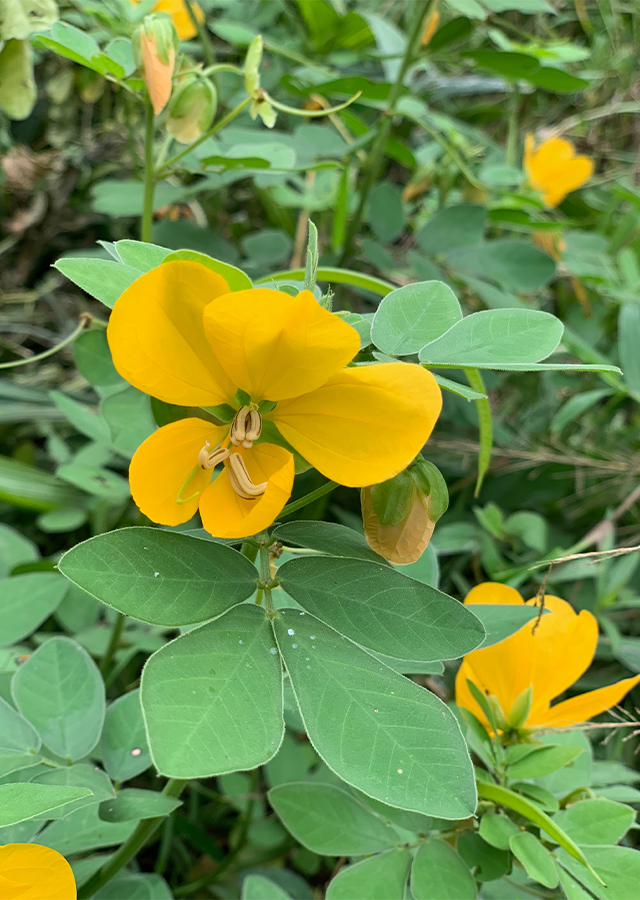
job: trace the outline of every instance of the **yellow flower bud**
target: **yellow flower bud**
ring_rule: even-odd
[[[167,130],[178,142],[188,144],[196,140],[212,126],[217,106],[217,93],[213,84],[207,79],[195,74],[185,76],[179,83],[172,97],[168,107]]]
[[[419,457],[408,469],[388,481],[361,489],[361,504],[365,536],[370,547],[391,562],[400,565],[407,565],[416,561],[424,552],[432,536],[436,522],[446,510],[448,505],[448,495],[445,482],[437,468],[431,463]]]

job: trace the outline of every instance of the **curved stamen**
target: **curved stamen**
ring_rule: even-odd
[[[260,436],[262,428],[262,422],[260,414],[255,404],[241,406],[231,424],[229,433],[230,439],[233,445],[237,446],[241,445],[248,449],[252,446],[253,442],[257,440]]]
[[[198,464],[203,469],[212,469],[229,457],[229,450],[225,447],[219,446],[213,451],[209,453],[210,443],[207,439],[203,448],[199,451],[198,458]]]
[[[259,484],[254,484],[250,476],[243,458],[239,453],[231,453],[225,463],[232,486],[236,492],[242,499],[251,500],[256,500],[265,493],[268,483],[264,482]]]

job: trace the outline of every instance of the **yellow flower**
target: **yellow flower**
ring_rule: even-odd
[[[0,847],[0,900],[62,900],[76,900],[76,885],[70,865],[60,853],[47,847],[26,842],[25,844],[10,844]]]
[[[568,193],[586,183],[593,174],[594,164],[591,158],[584,156],[577,156],[571,142],[561,138],[552,138],[542,142],[535,150],[533,134],[528,134],[525,139],[524,168],[531,186],[542,192],[544,204],[548,207],[554,207],[559,205]]]
[[[197,32],[188,13],[184,0],[158,0],[153,7],[151,12],[160,13],[166,13],[172,20],[181,41],[186,41],[196,36]],[[197,3],[193,3],[192,6],[197,19],[201,22],[204,22],[204,13]],[[133,5],[137,5],[141,0],[129,0]]]
[[[276,425],[281,438],[328,478],[348,486],[358,487],[381,482],[407,467],[425,443],[441,411],[441,392],[433,376],[420,366],[402,363],[378,364],[345,368],[359,350],[359,337],[353,328],[320,306],[308,290],[295,296],[262,288],[231,292],[224,278],[197,262],[175,261],[160,265],[135,281],[115,303],[107,333],[115,365],[120,374],[135,387],[172,405],[211,407],[227,404],[237,411],[230,425],[215,425],[201,418],[187,418],[160,428],[141,445],[133,457],[129,473],[133,498],[143,512],[155,522],[173,526],[189,520],[199,508],[205,530],[218,537],[236,538],[256,534],[273,522],[291,494],[295,464],[291,451],[268,440]],[[211,482],[212,469],[222,463],[223,470]]]
[[[458,705],[467,709],[488,727],[486,719],[467,686],[467,680],[472,681],[482,692],[496,697],[506,717],[521,694],[532,685],[532,704],[524,727],[531,729],[571,726],[585,721],[617,704],[640,680],[640,675],[622,680],[614,684],[573,697],[551,706],[551,702],[570,687],[588,668],[595,654],[598,635],[597,620],[586,609],[577,614],[567,602],[555,596],[545,596],[545,608],[551,611],[541,617],[536,627],[530,623],[502,642],[482,650],[477,650],[465,656],[456,678],[455,692]],[[485,603],[494,604],[523,604],[523,599],[516,590],[504,585],[490,582],[475,586],[465,599],[465,604]],[[535,598],[526,602],[528,606],[535,605]]]

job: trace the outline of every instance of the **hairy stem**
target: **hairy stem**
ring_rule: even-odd
[[[155,180],[153,153],[153,147],[155,116],[150,100],[146,99],[146,106],[144,156],[144,200],[140,231],[142,242],[151,242],[153,216],[153,208],[156,178]]]

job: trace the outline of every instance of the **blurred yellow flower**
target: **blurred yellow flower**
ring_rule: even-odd
[[[188,521],[199,508],[204,528],[215,536],[233,538],[254,535],[271,524],[287,502],[294,480],[294,456],[277,442],[283,439],[326,477],[344,485],[358,487],[386,480],[409,465],[429,437],[441,409],[441,392],[433,376],[419,365],[400,363],[378,364],[345,368],[361,348],[358,333],[338,317],[322,308],[308,290],[294,296],[264,288],[232,292],[223,277],[197,262],[175,261],[163,264],[141,276],[117,299],[106,331],[117,371],[134,387],[170,404],[210,408],[225,405],[230,424],[216,425],[202,418],[185,418],[160,428],[139,447],[131,462],[129,477],[133,498],[145,515],[160,524],[175,525]],[[213,470],[220,464],[224,467],[212,482]]]
[[[537,625],[529,623],[509,638],[488,648],[474,651],[465,656],[456,678],[455,691],[457,704],[469,710],[489,729],[489,724],[466,684],[470,680],[486,695],[495,697],[507,719],[515,701],[532,685],[532,703],[524,727],[531,729],[571,726],[585,721],[617,704],[640,680],[640,675],[622,680],[614,684],[573,697],[551,706],[551,702],[569,688],[588,668],[594,656],[598,637],[597,620],[586,609],[577,614],[567,602],[555,596],[545,596],[545,606],[550,612],[539,619]],[[502,584],[489,582],[476,586],[466,597],[465,604],[521,604],[525,602],[517,591]],[[535,605],[535,598],[525,603],[530,606]]]
[[[572,143],[563,138],[552,138],[544,141],[535,149],[534,135],[528,134],[525,140],[524,167],[529,183],[542,193],[544,203],[548,207],[558,206],[569,193],[587,182],[593,173],[594,166],[592,158],[584,156],[578,156]]]
[[[0,847],[0,900],[58,900],[75,900],[77,895],[75,880],[70,865],[60,853],[47,847],[26,842],[25,844],[10,844]]]
[[[180,40],[185,41],[190,39],[196,36],[197,32],[188,13],[184,0],[158,0],[153,7],[151,12],[158,13],[165,13],[170,16],[174,24]],[[204,13],[198,4],[194,2],[192,6],[195,16],[200,22],[204,22]],[[133,5],[137,5],[141,0],[129,0]]]

